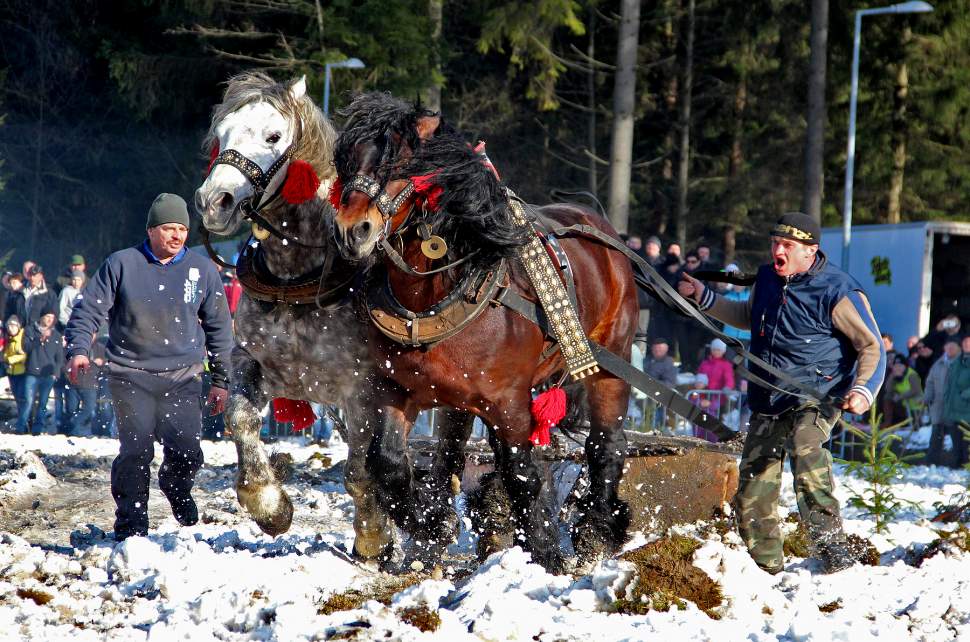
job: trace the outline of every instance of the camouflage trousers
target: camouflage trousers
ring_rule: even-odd
[[[778,569],[784,564],[783,541],[778,510],[783,465],[786,452],[790,458],[797,502],[801,519],[816,550],[844,540],[839,505],[833,494],[832,458],[828,450],[823,447],[841,413],[835,408],[811,406],[792,410],[777,417],[753,414],[742,454],[739,471],[739,489],[734,502],[740,534],[754,561],[764,569]]]

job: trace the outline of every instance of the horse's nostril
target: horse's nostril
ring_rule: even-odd
[[[358,223],[352,228],[351,235],[353,241],[359,244],[364,242],[369,239],[372,226],[370,222],[366,220]]]
[[[219,207],[225,210],[230,209],[233,205],[234,199],[232,195],[228,192],[224,192],[216,201]]]

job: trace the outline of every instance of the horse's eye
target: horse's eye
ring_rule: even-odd
[[[272,134],[266,138],[266,142],[270,144],[274,144],[280,141],[281,135],[278,133],[274,133]]]

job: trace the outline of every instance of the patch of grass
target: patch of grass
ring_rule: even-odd
[[[433,632],[437,630],[441,623],[441,619],[437,612],[433,611],[426,606],[404,608],[398,612],[400,619],[423,632]]]
[[[854,558],[864,565],[873,566],[878,566],[880,562],[880,555],[874,545],[868,540],[854,534],[847,535],[847,544]]]
[[[17,596],[25,600],[29,599],[39,605],[45,605],[53,600],[54,596],[44,591],[31,588],[18,588],[16,591]]]
[[[921,554],[917,557],[916,566],[920,566],[928,559],[946,551],[959,550],[965,552],[970,553],[970,528],[965,524],[959,524],[956,528],[951,531],[936,531],[939,537],[931,542]]]
[[[308,463],[313,460],[320,460],[323,468],[330,468],[332,465],[332,458],[319,452],[314,452],[308,457],[307,461]]]
[[[817,606],[820,612],[829,613],[833,612],[838,609],[842,608],[842,602],[841,597],[831,602]]]
[[[670,536],[621,555],[620,559],[634,563],[637,570],[637,579],[630,598],[617,600],[613,605],[616,612],[628,614],[644,614],[651,610],[665,611],[673,607],[682,610],[686,608],[685,600],[691,601],[712,619],[719,619],[719,615],[712,610],[722,603],[721,587],[702,571],[691,564],[693,555],[701,543],[691,538],[680,536]]]
[[[389,605],[394,595],[407,588],[420,582],[425,577],[415,573],[375,582],[368,586],[361,589],[351,589],[347,591],[333,594],[318,607],[317,613],[321,615],[328,615],[336,612],[359,609],[367,600],[375,600],[385,605]]]
[[[791,514],[787,521],[792,522],[793,521],[798,522],[798,527],[793,531],[784,537],[783,550],[786,557],[790,557],[807,558],[811,556],[811,549],[810,540],[807,530],[797,519],[791,520]]]

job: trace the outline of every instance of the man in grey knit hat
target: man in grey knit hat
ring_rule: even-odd
[[[66,329],[69,377],[73,383],[89,366],[91,343],[104,319],[109,323],[106,372],[118,425],[120,451],[112,466],[111,484],[116,506],[115,539],[147,534],[150,469],[156,439],[163,445],[164,459],[159,472],[159,484],[180,524],[189,526],[198,522],[198,511],[190,493],[202,461],[200,408],[203,362],[208,356],[213,383],[207,403],[213,415],[222,412],[227,398],[230,351],[232,347],[231,321],[220,277],[210,260],[185,249],[190,217],[184,200],[175,194],[160,194],[151,205],[146,224],[148,237],[141,245],[112,253],[79,295]]]

